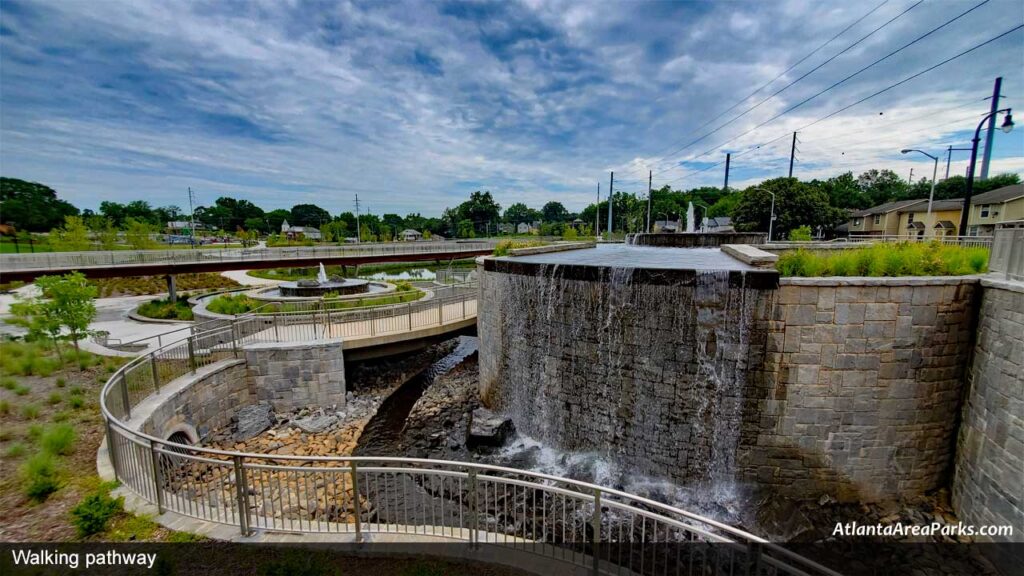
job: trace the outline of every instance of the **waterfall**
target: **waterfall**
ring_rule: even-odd
[[[596,454],[620,465],[624,474],[670,478],[699,486],[727,486],[735,476],[749,350],[749,331],[756,299],[753,291],[731,285],[728,271],[698,271],[692,282],[658,282],[630,267],[599,268],[599,279],[566,278],[565,269],[551,263],[537,267],[536,275],[489,273],[500,312],[499,342],[495,343],[500,379],[495,407],[511,416],[521,433],[555,449]]]
[[[326,284],[329,280],[325,270],[324,266],[321,261],[319,265],[319,269],[317,277],[317,281],[321,284]]]

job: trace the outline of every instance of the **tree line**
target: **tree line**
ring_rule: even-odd
[[[358,236],[363,242],[396,240],[404,229],[415,229],[425,236],[470,237],[492,236],[510,228],[498,226],[541,223],[537,232],[543,235],[560,235],[568,228],[588,235],[596,225],[605,232],[609,200],[592,203],[576,214],[557,201],[549,201],[537,210],[517,201],[503,210],[490,191],[473,191],[465,202],[445,209],[439,218],[419,214],[359,214],[348,211],[335,215],[312,203],[297,204],[290,209],[264,210],[248,200],[220,196],[213,205],[196,207],[194,217],[206,230],[235,235],[278,235],[285,220],[291,225],[319,229],[323,242],[339,241]],[[803,225],[828,230],[847,220],[850,211],[899,200],[928,198],[932,182],[924,178],[910,184],[890,170],[871,169],[855,177],[851,171],[827,179],[804,181],[794,178],[772,178],[738,191],[706,186],[682,191],[666,186],[651,192],[650,219],[655,220],[682,220],[691,201],[701,217],[729,216],[738,231],[768,230],[772,192],[775,196],[775,228],[780,239]],[[101,201],[98,211],[82,210],[59,198],[55,190],[42,184],[11,178],[0,178],[0,222],[28,232],[52,232],[51,239],[70,249],[96,238],[102,246],[123,241],[136,248],[150,247],[152,234],[166,230],[167,222],[191,219],[176,206],[154,207],[142,199],[124,203]],[[648,195],[616,190],[611,199],[614,232],[638,232],[647,228]],[[935,199],[963,198],[967,179],[956,176],[936,182]],[[1021,182],[1018,174],[1003,174],[975,182],[975,194]]]

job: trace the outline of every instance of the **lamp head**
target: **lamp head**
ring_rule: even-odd
[[[902,151],[901,149],[901,154],[906,154],[914,150],[908,149],[903,149]]]
[[[1012,110],[1007,110],[1004,120],[1000,128],[1004,133],[1009,133],[1013,130],[1014,124],[1012,118]]]

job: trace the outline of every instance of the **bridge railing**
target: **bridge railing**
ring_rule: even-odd
[[[989,263],[989,271],[1002,274],[1006,280],[1024,281],[1024,228],[1001,228],[994,231],[992,250]]]
[[[260,530],[344,535],[359,542],[372,533],[441,538],[478,545],[505,546],[590,569],[597,573],[628,573],[644,575],[695,574],[778,574],[838,576],[835,572],[751,534],[688,511],[614,489],[540,473],[476,463],[393,457],[321,457],[235,452],[180,444],[140,432],[140,421],[131,421],[132,409],[173,380],[225,359],[239,357],[239,348],[247,342],[289,338],[266,329],[252,330],[246,325],[264,326],[265,317],[243,317],[229,326],[197,334],[134,359],[112,375],[101,391],[100,404],[106,427],[108,452],[114,473],[124,487],[159,509],[214,523],[236,526],[244,536]]]
[[[850,234],[849,239],[852,242],[882,242],[893,243],[916,242],[938,242],[942,244],[953,245],[957,245],[965,247],[991,247],[993,238],[990,236],[936,236],[892,235]]]
[[[393,256],[405,254],[436,253],[440,254],[490,250],[496,243],[489,240],[468,242],[456,241],[359,244],[330,246],[264,248],[185,249],[171,250],[128,250],[38,253],[30,254],[6,254],[0,257],[0,269],[8,271],[58,269],[156,264],[182,264],[236,261],[262,261],[370,256]]]

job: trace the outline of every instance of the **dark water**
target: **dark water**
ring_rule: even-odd
[[[469,336],[459,336],[457,348],[405,382],[386,399],[363,429],[354,451],[355,455],[363,456],[376,455],[390,455],[402,436],[409,414],[426,389],[440,376],[446,373],[477,352],[478,344],[477,338]]]

